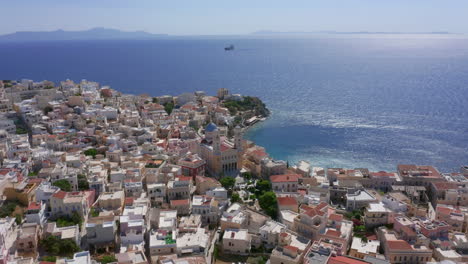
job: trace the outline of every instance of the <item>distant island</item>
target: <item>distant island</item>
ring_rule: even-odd
[[[154,34],[142,31],[123,31],[115,29],[101,28],[100,27],[82,31],[66,31],[62,30],[29,32],[31,31],[22,31],[4,35],[0,35],[0,41],[14,41],[12,42],[21,41],[21,42],[28,41],[36,41],[71,40],[103,40],[126,39],[154,39],[167,37],[167,34]]]
[[[312,31],[308,32],[306,31],[288,31],[284,32],[267,30],[262,30],[251,33],[253,35],[297,35],[320,34],[439,34],[437,35],[446,34],[453,34],[453,33],[445,31],[441,31],[421,32],[400,32],[396,31],[396,32],[374,31],[351,31],[347,32],[343,31]]]

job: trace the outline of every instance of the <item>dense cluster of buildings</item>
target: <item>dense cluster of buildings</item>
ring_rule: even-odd
[[[459,172],[442,173],[432,166],[398,165],[394,172],[374,172],[364,168],[316,168],[303,160],[292,167],[287,162],[272,159],[263,148],[242,138],[243,127],[256,117],[250,108],[234,114],[223,104],[228,100],[241,103],[245,98],[220,88],[216,97],[200,92],[158,97],[127,95],[97,83],[84,80],[78,83],[69,80],[59,83],[22,81],[0,81],[0,187],[2,214],[0,221],[0,264],[50,262],[52,258],[57,263],[181,263],[215,263],[220,256],[225,259],[251,256],[248,263],[297,264],[358,263],[468,263],[468,167],[462,167]],[[273,216],[259,201],[259,182],[269,181],[268,193],[274,192],[276,212]],[[50,237],[76,245],[70,252],[51,252]],[[226,185],[225,177],[233,177],[233,185]]]

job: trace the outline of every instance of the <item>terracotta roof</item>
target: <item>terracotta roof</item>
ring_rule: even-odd
[[[297,205],[297,200],[295,198],[291,197],[278,197],[277,200],[279,205],[285,206],[288,205]]]
[[[232,149],[231,147],[223,143],[220,145],[220,149],[222,152]]]
[[[186,176],[179,176],[177,177],[179,181],[188,181],[192,180],[192,177]]]
[[[301,175],[297,174],[287,174],[283,175],[276,175],[270,176],[270,181],[273,182],[297,182],[300,177],[301,179]]]
[[[436,212],[439,213],[443,214],[448,215],[452,212],[452,208],[447,207],[443,206],[437,206],[436,208]]]
[[[182,199],[184,200],[171,200],[170,202],[171,206],[178,206],[183,205],[187,205],[191,202],[187,199]]]
[[[125,205],[133,205],[134,200],[133,197],[126,197],[125,200]]]
[[[432,183],[437,190],[445,190],[454,189],[458,189],[458,184],[454,182],[434,182]]]
[[[395,173],[391,172],[380,171],[378,172],[370,172],[371,176],[376,177],[394,177],[395,175]]]
[[[27,210],[37,210],[41,209],[41,204],[37,202],[31,202],[28,207]]]
[[[330,236],[337,237],[338,239],[341,235],[341,232],[337,230],[328,229],[325,235]]]
[[[55,193],[54,192],[53,197],[60,199],[64,199],[66,197],[67,193],[63,191],[59,191]]]
[[[339,214],[332,214],[329,216],[329,220],[336,221],[342,221],[343,219],[343,215]]]
[[[367,262],[366,262],[351,258],[342,256],[333,256],[331,257],[330,257],[327,263],[328,264],[367,264]]]
[[[389,240],[391,241],[387,241],[388,248],[392,250],[411,250],[413,249],[409,243],[403,240]]]
[[[282,248],[289,249],[291,251],[297,252],[298,250],[298,248],[294,246],[287,245]]]

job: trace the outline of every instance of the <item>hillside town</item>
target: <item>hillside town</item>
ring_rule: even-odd
[[[303,264],[468,263],[468,166],[461,166],[458,171],[441,172],[431,165],[400,164],[392,171],[372,171],[366,168],[319,168],[303,160],[293,164],[270,157],[266,149],[242,137],[248,128],[268,117],[269,111],[258,98],[232,93],[223,87],[213,96],[201,91],[172,96],[129,95],[92,81],[83,80],[78,83],[70,80],[60,82],[23,80],[0,80],[0,204],[0,264],[60,263],[75,264],[106,263],[140,264],[144,263],[175,264],[249,263],[254,264]]]

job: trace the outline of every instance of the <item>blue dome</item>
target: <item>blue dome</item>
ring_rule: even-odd
[[[210,123],[206,126],[205,131],[206,132],[212,132],[218,129],[216,125],[214,123]]]

